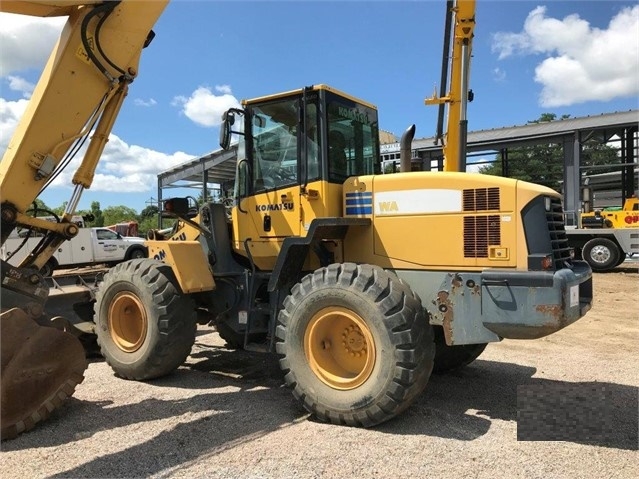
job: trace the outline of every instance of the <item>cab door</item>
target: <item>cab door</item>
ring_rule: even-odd
[[[240,194],[238,206],[235,210],[233,219],[236,226],[236,249],[243,249],[239,243],[248,237],[251,254],[259,267],[268,267],[275,261],[285,238],[307,234],[303,226],[304,213],[301,206],[306,188],[321,176],[318,109],[318,94],[303,93],[252,104],[248,107],[245,128],[244,144],[239,147],[246,157],[238,163],[238,177],[245,177],[239,181],[247,187],[246,195]]]
[[[299,94],[253,105],[250,114],[250,130],[252,134],[247,140],[251,167],[252,194],[246,201],[250,213],[253,217],[254,225],[261,238],[268,239],[304,235],[303,222],[303,212],[301,208],[302,195],[308,184],[319,179],[321,174],[320,161],[320,139],[318,109],[319,95],[315,92],[306,90]]]
[[[94,229],[95,238],[94,239],[94,257],[96,261],[115,261],[123,259],[126,247],[119,234],[106,228]]]

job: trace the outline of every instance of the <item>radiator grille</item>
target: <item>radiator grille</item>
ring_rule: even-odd
[[[500,215],[490,215],[488,216],[468,216],[464,217],[464,257],[469,258],[488,258],[488,245],[501,245]]]
[[[500,209],[500,189],[497,187],[492,187],[490,188],[485,188],[469,189],[463,190],[463,211],[492,211],[490,210],[499,211]]]
[[[564,214],[560,198],[551,197],[551,210],[546,212],[546,217],[551,241],[554,265],[556,269],[560,269],[572,266],[572,261],[570,253],[571,248],[569,247],[568,240],[564,225]]]

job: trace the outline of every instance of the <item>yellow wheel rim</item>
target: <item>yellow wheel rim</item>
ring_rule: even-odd
[[[114,298],[109,306],[108,321],[110,334],[115,344],[122,350],[129,353],[137,351],[141,346],[146,338],[148,327],[148,320],[146,311],[142,303],[137,296],[129,292],[119,292]]]
[[[358,387],[365,383],[371,374],[375,363],[376,351],[375,344],[371,331],[361,317],[349,309],[338,307],[329,307],[321,310],[313,316],[306,330],[304,337],[304,349],[306,357],[312,370],[320,380],[332,388],[340,390],[350,390]]]

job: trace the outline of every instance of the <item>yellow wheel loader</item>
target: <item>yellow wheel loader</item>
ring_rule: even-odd
[[[169,373],[186,358],[194,341],[196,324],[214,324],[229,344],[249,350],[278,353],[286,382],[303,405],[321,421],[356,426],[375,426],[403,411],[424,389],[432,371],[443,372],[471,363],[489,343],[506,339],[532,339],[546,336],[576,321],[590,309],[592,298],[591,269],[583,262],[573,261],[567,243],[560,197],[554,190],[525,182],[486,175],[454,172],[409,172],[381,175],[377,110],[373,105],[324,84],[244,101],[242,109],[231,109],[225,114],[220,143],[228,148],[231,133],[239,134],[235,199],[229,216],[223,204],[207,203],[192,218],[186,198],[167,200],[166,209],[179,218],[171,233],[152,232],[147,243],[150,258],[120,264],[107,273],[98,291],[95,306],[96,333],[102,354],[120,377],[144,380]]]
[[[221,336],[237,348],[278,353],[287,384],[304,406],[319,419],[336,424],[373,426],[394,417],[409,406],[424,389],[433,370],[446,371],[470,363],[488,343],[506,338],[531,339],[551,334],[582,317],[592,304],[591,270],[585,263],[572,260],[565,233],[560,195],[549,189],[520,181],[451,171],[380,174],[379,127],[376,107],[324,84],[245,101],[242,108],[227,111],[221,130],[220,145],[228,149],[233,132],[239,136],[235,192],[230,214],[223,204],[206,203],[194,217],[187,199],[173,198],[163,206],[178,219],[172,231],[152,231],[147,242],[150,257],[119,264],[106,274],[95,295],[92,320],[101,352],[118,376],[142,381],[168,374],[182,363],[191,350],[198,324],[215,324]],[[81,379],[86,363],[71,323],[53,312],[47,284],[38,273],[60,243],[78,233],[71,219],[82,191],[90,186],[98,160],[131,81],[135,78],[140,52],[153,38],[151,29],[166,2],[56,2],[44,1],[2,1],[1,10],[40,15],[69,15],[69,20],[0,166],[2,241],[18,226],[45,233],[41,243],[18,268],[2,263],[2,308],[16,308],[2,315],[2,435],[7,438],[29,428],[50,413]],[[461,2],[448,11],[456,14],[453,62],[454,87],[448,95],[430,101],[451,107],[449,132],[458,132],[446,151],[449,164],[463,162],[465,113],[463,107],[474,18],[474,2]],[[30,203],[70,159],[77,146],[93,129],[92,138],[81,166],[74,176],[75,191],[59,224],[25,215]],[[62,331],[35,325],[27,317],[58,326]],[[92,316],[86,305],[74,308],[77,313]]]

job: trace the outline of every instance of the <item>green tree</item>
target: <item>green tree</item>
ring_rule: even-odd
[[[139,216],[139,220],[141,223],[144,219],[155,216],[157,217],[159,210],[158,206],[154,205],[151,205],[147,206],[140,212]]]
[[[149,230],[154,229],[158,229],[158,213],[140,220],[138,226],[138,234],[141,236],[146,237]],[[176,219],[166,218],[163,221],[163,229],[172,227],[175,223]]]
[[[596,139],[589,139],[582,145],[581,162],[583,175],[590,175],[610,172],[615,171],[620,171],[619,166],[614,165],[620,163],[620,158],[616,149]],[[610,166],[602,168],[605,164]]]
[[[563,176],[563,154],[561,144],[552,144],[529,146],[509,149],[508,156],[508,170],[507,174],[509,177],[543,185],[559,190]],[[479,173],[501,176],[503,171],[501,156],[497,156],[494,163],[480,167]]]
[[[121,222],[136,221],[138,217],[137,211],[129,207],[122,205],[117,206],[110,206],[105,208],[102,212],[104,222],[103,226],[116,224]]]
[[[91,226],[98,227],[102,227],[105,225],[105,221],[103,215],[100,205],[99,201],[92,201],[90,207],[89,213],[93,215],[93,221],[91,221]]]
[[[35,212],[37,216],[45,216],[51,214],[47,212],[51,210],[40,198],[36,198],[28,208],[28,214],[33,216]]]
[[[52,209],[52,212],[59,216],[61,216],[63,215],[68,203],[68,201],[64,201],[61,205]]]

